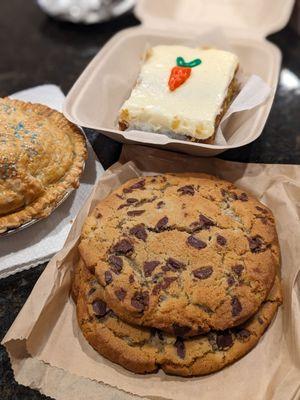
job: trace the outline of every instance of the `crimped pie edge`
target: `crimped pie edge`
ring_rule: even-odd
[[[20,110],[25,111],[30,110],[38,115],[42,118],[47,118],[56,126],[64,131],[73,138],[74,150],[75,157],[72,166],[67,172],[63,179],[55,184],[41,196],[31,203],[19,211],[6,215],[0,216],[0,234],[9,230],[20,226],[34,219],[41,219],[49,216],[68,191],[68,189],[76,189],[79,185],[79,179],[84,167],[85,160],[87,159],[87,150],[84,135],[80,129],[69,121],[59,112],[41,104],[26,102],[8,98],[4,98],[12,106],[16,106]]]

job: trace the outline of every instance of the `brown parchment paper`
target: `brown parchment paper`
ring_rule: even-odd
[[[110,168],[100,179],[88,201],[77,217],[64,247],[50,262],[38,281],[31,294],[3,341],[9,353],[16,380],[60,400],[87,399],[134,399],[140,397],[155,399],[194,400],[300,400],[300,392],[300,166],[284,165],[244,164],[214,159],[202,159],[140,146],[124,146],[119,163]],[[161,172],[205,172],[220,176],[255,194],[261,201],[271,208],[275,216],[282,254],[282,274],[284,302],[271,326],[255,348],[241,360],[219,372],[201,378],[184,378],[169,376],[162,372],[146,375],[133,374],[103,358],[90,347],[83,337],[77,325],[74,303],[69,296],[72,268],[78,257],[77,244],[83,222],[96,203],[125,181],[136,176]]]

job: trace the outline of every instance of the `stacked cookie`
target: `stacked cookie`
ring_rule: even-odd
[[[163,175],[146,177],[132,180],[119,188],[99,204],[84,225],[79,248],[81,258],[76,268],[73,287],[79,325],[88,342],[103,356],[136,373],[153,372],[160,368],[169,373],[184,376],[203,375],[220,369],[246,354],[258,341],[273,318],[281,301],[281,290],[278,276],[280,254],[274,220],[271,212],[256,199],[228,182],[203,174],[195,177],[180,175]]]

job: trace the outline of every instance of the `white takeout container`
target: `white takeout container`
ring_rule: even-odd
[[[201,156],[214,156],[227,150],[248,144],[261,135],[272,105],[278,81],[281,61],[281,51],[273,44],[265,39],[266,36],[283,28],[287,24],[295,0],[138,0],[134,13],[143,22],[141,26],[127,29],[119,32],[104,46],[82,73],[67,96],[64,106],[64,115],[71,121],[81,126],[94,129],[113,139],[125,143],[138,143]],[[271,94],[265,103],[251,110],[244,111],[230,117],[223,134],[227,139],[227,145],[218,145],[190,142],[171,138],[164,135],[138,131],[119,131],[116,123],[119,109],[133,88],[140,70],[141,59],[146,47],[161,44],[184,44],[190,41],[201,40],[201,35],[215,28],[221,28],[225,33],[229,44],[240,59],[240,65],[246,75],[257,74],[273,89]],[[238,142],[230,141],[230,132],[242,125],[243,139]]]

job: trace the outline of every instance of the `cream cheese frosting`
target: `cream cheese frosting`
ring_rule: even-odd
[[[238,67],[238,57],[233,53],[212,48],[204,49],[173,45],[169,46],[160,45],[151,48],[148,52],[136,84],[129,98],[123,105],[119,114],[119,121],[125,123],[128,129],[134,129],[160,133],[174,133],[178,135],[189,136],[201,140],[209,139],[215,132],[216,118],[222,110],[223,103],[226,98],[229,86]],[[176,57],[181,57],[187,62],[197,59],[201,59],[201,64],[192,69],[190,77],[174,91],[169,90],[168,82],[172,68],[176,66]]]

